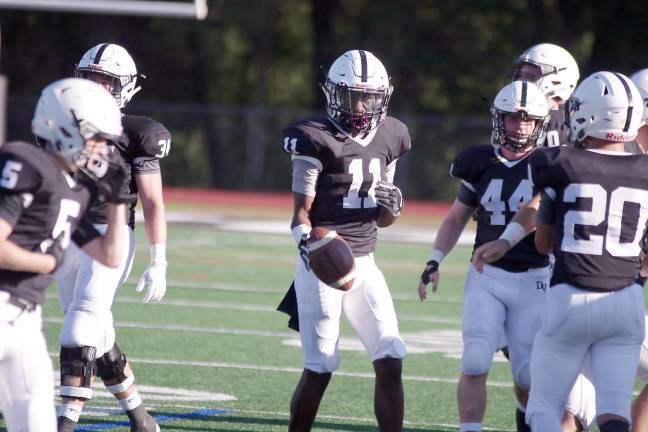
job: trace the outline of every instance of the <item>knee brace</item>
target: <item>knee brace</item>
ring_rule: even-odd
[[[630,426],[627,422],[620,420],[610,420],[599,426],[600,432],[630,432]]]
[[[92,377],[96,375],[96,348],[88,346],[81,346],[72,348],[65,347],[61,347],[60,354],[60,364],[61,382],[60,395],[70,397],[88,399],[92,397],[91,383]],[[64,379],[71,376],[81,378],[81,387],[64,385]]]
[[[127,362],[125,355],[120,350],[116,343],[115,343],[113,347],[101,357],[97,359],[97,372],[103,381],[115,380],[119,383],[112,385],[106,385],[106,387],[111,393],[115,394],[120,393],[126,390],[133,384],[134,380],[132,373],[128,377],[125,373],[125,369]]]
[[[467,339],[464,343],[464,348],[461,365],[461,371],[465,374],[471,376],[476,376],[486,374],[490,369],[492,364],[493,352],[485,341],[476,338],[474,339]]]

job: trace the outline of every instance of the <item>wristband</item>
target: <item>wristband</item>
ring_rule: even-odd
[[[165,244],[158,243],[156,244],[150,245],[150,262],[153,264],[166,264],[166,248]]]
[[[509,243],[511,248],[517,244],[523,239],[527,236],[526,230],[523,226],[516,222],[510,222],[507,226],[503,233],[500,235],[499,239],[505,240]]]
[[[305,235],[308,237],[310,233],[311,229],[311,227],[305,224],[299,224],[291,229],[292,235],[296,244],[299,244]]]
[[[445,253],[437,249],[433,249],[430,253],[428,261],[435,261],[440,265],[446,255]]]

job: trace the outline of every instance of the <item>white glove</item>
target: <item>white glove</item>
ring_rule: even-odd
[[[165,248],[165,244],[155,244],[150,246],[151,256],[150,263],[142,275],[136,288],[136,292],[142,292],[145,286],[147,287],[147,292],[143,300],[144,303],[156,302],[162,299],[166,291],[166,269]]]

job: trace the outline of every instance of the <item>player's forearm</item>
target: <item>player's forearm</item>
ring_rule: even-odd
[[[149,245],[166,244],[167,238],[167,226],[165,208],[162,198],[154,200],[142,200],[142,205],[144,216],[144,223]]]
[[[467,223],[468,219],[464,220],[458,217],[449,216],[443,221],[438,231],[434,244],[433,249],[440,251],[445,255],[446,255],[453,249],[457,242]]]
[[[0,268],[15,271],[21,271],[33,273],[40,273],[45,274],[50,273],[55,269],[56,261],[54,257],[48,254],[30,251],[21,247],[9,240],[4,240],[0,242]]]
[[[520,224],[524,229],[527,235],[534,231],[536,229],[536,225],[538,209],[540,202],[540,194],[536,194],[525,206],[518,210],[511,221]]]

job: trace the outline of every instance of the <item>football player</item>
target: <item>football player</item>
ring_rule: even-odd
[[[401,431],[403,419],[402,359],[406,356],[405,346],[400,336],[394,307],[386,281],[374,261],[373,252],[377,237],[377,226],[386,226],[394,222],[399,215],[403,204],[402,193],[393,183],[397,160],[411,148],[408,128],[395,118],[387,116],[388,103],[393,90],[385,66],[372,53],[364,50],[353,50],[345,53],[332,64],[322,88],[326,98],[327,117],[307,118],[296,122],[284,130],[284,150],[291,154],[293,167],[292,186],[294,197],[294,213],[291,226],[294,238],[300,250],[294,276],[299,315],[298,320],[304,358],[304,371],[292,397],[289,431],[306,431],[311,429],[322,397],[333,373],[339,366],[338,345],[340,318],[343,311],[357,333],[372,361],[376,376],[374,407],[380,431]],[[336,231],[350,246],[355,258],[356,271],[353,289],[345,292],[334,289],[319,281],[309,267],[306,243],[312,226],[326,226]]]
[[[476,212],[477,226],[475,248],[501,235],[506,225],[521,206],[532,198],[533,192],[528,173],[528,156],[544,141],[549,115],[548,105],[544,93],[532,83],[525,81],[515,81],[500,90],[495,99],[491,111],[493,122],[493,144],[470,147],[457,155],[451,168],[451,174],[462,181],[457,197],[439,230],[430,258],[422,275],[418,289],[420,299],[424,300],[427,295],[426,286],[432,281],[432,291],[436,291],[440,276],[439,268],[444,258],[452,249],[471,216]],[[527,392],[530,386],[529,360],[533,338],[539,327],[541,312],[550,273],[548,258],[536,252],[531,234],[513,250],[480,272],[471,267],[466,278],[462,316],[462,332],[464,344],[460,381],[457,389],[461,432],[481,431],[486,404],[486,381],[494,353],[499,346],[501,333],[504,328],[509,345],[511,369],[516,382]]]
[[[586,362],[583,372],[578,378],[574,387],[570,393],[566,407],[566,413],[563,420],[563,432],[576,432],[589,429],[596,418],[596,408],[594,387],[591,381],[591,367],[590,362]],[[639,360],[637,375],[644,383],[644,387],[639,395],[634,401],[632,409],[632,431],[637,432],[648,430],[648,379],[648,339],[644,339]],[[626,152],[636,154],[644,154],[648,152],[648,111],[647,107],[648,101],[648,69],[644,69],[634,73],[630,78],[636,86],[640,93],[643,100],[643,119],[637,135],[634,141],[628,141],[624,144]],[[643,261],[646,262],[645,251],[642,251]],[[644,280],[640,278],[639,283],[644,284]],[[644,270],[642,277],[647,275]]]
[[[524,51],[517,59],[512,79],[534,82],[545,94],[549,107],[550,118],[546,138],[543,145],[548,147],[568,144],[568,129],[564,121],[564,113],[565,103],[576,87],[579,77],[579,67],[569,52],[559,46],[548,43],[542,43],[533,46]],[[531,432],[525,421],[525,407],[528,397],[528,393],[514,382],[514,392],[517,400],[516,415],[516,422],[517,432]],[[508,356],[508,346],[501,350]]]
[[[580,75],[577,63],[568,51],[561,47],[550,43],[542,43],[530,47],[519,56],[516,62],[512,80],[521,80],[533,82],[545,93],[549,105],[550,117],[546,139],[543,145],[547,147],[568,144],[568,131],[564,121],[565,117],[564,105],[576,87]]]
[[[125,169],[107,158],[106,141],[119,139],[122,129],[120,111],[112,97],[99,85],[82,79],[72,78],[54,82],[43,90],[37,104],[32,122],[32,130],[43,148],[21,142],[9,142],[0,147],[0,405],[8,432],[27,431],[51,432],[56,430],[52,365],[41,329],[41,306],[45,297],[45,290],[54,278],[53,273],[61,265],[64,252],[72,242],[103,265],[117,267],[121,258],[125,212],[120,189],[125,180]],[[107,224],[103,237],[91,224],[86,211],[92,192],[80,182],[78,176],[83,171],[105,195]]]
[[[596,72],[581,83],[568,103],[570,139],[578,148],[558,147],[539,152],[531,158],[533,185],[544,194],[537,217],[536,246],[541,253],[555,252],[556,260],[542,326],[535,340],[531,366],[533,384],[527,412],[527,421],[533,430],[561,431],[560,420],[567,397],[586,359],[590,356],[592,380],[597,391],[596,406],[598,428],[604,432],[629,431],[630,404],[641,344],[644,337],[643,294],[640,285],[635,282],[639,268],[639,244],[648,216],[648,179],[645,175],[648,165],[648,158],[626,153],[623,145],[636,137],[642,120],[644,103],[636,86],[622,74],[610,72]]]
[[[91,380],[94,373],[101,377],[108,391],[114,395],[130,420],[132,432],[152,432],[160,429],[143,405],[134,383],[134,375],[124,355],[116,343],[111,307],[118,290],[127,278],[133,261],[134,245],[134,200],[128,210],[128,229],[124,230],[124,254],[119,267],[115,269],[106,268],[79,249],[72,247],[67,253],[67,259],[56,275],[60,304],[65,315],[60,335],[61,355],[61,394],[63,401],[59,415],[59,432],[72,431],[77,423],[85,401],[92,397]],[[124,193],[138,194],[142,202],[146,231],[150,247],[150,262],[135,289],[140,293],[146,286],[147,292],[143,302],[160,302],[166,291],[166,225],[159,160],[168,154],[171,138],[169,131],[160,123],[148,117],[125,115],[121,118],[127,139],[110,142],[110,151],[128,167],[129,182]],[[87,51],[76,66],[76,76],[98,82],[109,91],[122,109],[140,89],[138,82],[139,75],[132,57],[122,46],[103,42]],[[105,228],[106,206],[102,200],[96,200],[90,210],[90,220],[100,232]]]

